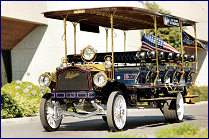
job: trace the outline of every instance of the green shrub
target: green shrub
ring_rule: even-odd
[[[29,82],[24,82],[17,80],[7,84],[1,88],[1,92],[3,92],[9,96],[10,94],[11,102],[13,99],[15,103],[16,101],[16,105],[20,108],[20,113],[21,114],[17,115],[14,114],[12,117],[31,116],[37,115],[35,114],[38,113],[39,109],[40,102],[42,97],[45,93],[50,92],[50,89],[37,86]],[[11,116],[7,115],[6,115],[3,117],[0,118],[11,118]],[[6,107],[5,106],[4,110],[1,110],[1,112],[8,111]],[[1,95],[3,99],[4,96]]]
[[[110,138],[147,138],[147,136],[145,135],[142,136],[137,134],[130,134],[120,133],[116,133],[108,136]]]
[[[191,124],[183,124],[179,126],[172,126],[167,128],[163,128],[159,130],[156,134],[156,137],[159,138],[208,138],[208,134],[207,129],[203,131],[200,131],[199,127],[195,126]]]
[[[199,95],[200,96],[195,98],[195,102],[204,101],[208,101],[208,86],[202,86],[200,87],[196,86],[192,86],[188,88],[187,87],[187,92],[192,92],[194,96],[195,95]]]
[[[4,118],[2,119],[7,118],[20,117],[22,116],[21,109],[18,105],[16,101],[12,98],[12,96],[4,91],[2,92],[1,93],[1,118]]]

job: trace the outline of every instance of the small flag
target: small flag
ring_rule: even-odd
[[[153,35],[146,36],[143,30],[142,40],[142,44],[141,51],[149,51],[157,49],[155,47],[155,36]],[[178,51],[170,45],[162,40],[158,38],[157,39],[157,47],[159,52],[166,52],[181,53]]]
[[[183,43],[184,47],[195,48],[195,38],[193,37],[185,31],[183,29],[182,31]],[[202,43],[198,40],[197,41],[197,48],[203,49],[207,51],[208,51],[208,48]]]

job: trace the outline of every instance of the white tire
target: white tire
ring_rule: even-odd
[[[107,104],[107,122],[109,127],[111,131],[117,131],[123,129],[126,123],[127,115],[127,109],[126,102],[124,98],[122,93],[118,91],[115,91],[111,93],[108,99]]]
[[[56,113],[56,111],[54,111],[54,107],[57,105],[59,105],[58,102],[52,101],[50,98],[51,94],[49,93],[47,94],[45,94],[42,99],[40,105],[40,118],[42,125],[45,130],[49,132],[54,131],[56,131],[60,126],[62,119],[62,117],[58,115],[58,117],[55,117]]]
[[[181,93],[177,93],[177,97],[176,100],[167,100],[163,107],[163,110],[164,116],[166,120],[167,121],[171,123],[177,122],[181,122],[183,121],[184,111],[184,102],[183,97]]]

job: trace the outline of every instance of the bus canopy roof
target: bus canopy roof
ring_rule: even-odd
[[[128,30],[146,29],[150,29],[154,28],[154,22],[152,16],[156,16],[157,18],[157,27],[159,28],[163,28],[168,27],[170,26],[165,25],[163,20],[165,14],[160,13],[145,9],[133,7],[101,7],[103,8],[98,8],[78,9],[71,10],[53,11],[45,12],[43,13],[46,18],[49,18],[63,20],[64,17],[66,17],[68,21],[73,22],[77,22],[79,23],[105,27],[109,28],[111,27],[110,20],[110,14],[114,14],[113,19],[114,17],[114,26],[113,26],[115,29]],[[195,25],[196,22],[191,20],[185,19],[180,17],[169,15],[169,17],[175,18],[180,20],[181,21],[183,26],[190,26]]]

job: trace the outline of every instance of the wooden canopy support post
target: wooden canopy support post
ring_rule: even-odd
[[[73,22],[74,30],[74,53],[76,56],[76,27],[77,23]]]
[[[196,32],[196,23],[194,26],[195,40],[195,46],[196,60],[196,73],[198,69],[198,58],[197,49],[197,45]]]
[[[154,16],[154,21],[155,35],[155,40],[156,54],[156,59],[157,71],[159,71],[158,59],[158,55],[157,44],[157,23],[156,16]]]
[[[197,77],[198,71],[198,59],[197,48],[197,44],[196,31],[196,23],[194,26],[195,42],[195,48],[196,62],[196,70],[195,77],[193,81],[193,84],[195,84],[195,81]]]
[[[179,81],[178,84],[181,84],[181,80],[182,80],[185,72],[184,72],[184,67],[186,66],[184,65],[184,46],[183,46],[183,34],[182,34],[182,30],[184,29],[182,28],[182,22],[180,21],[180,37],[181,37],[182,71],[181,72],[182,72],[181,76]],[[180,19],[179,19],[180,20]]]
[[[156,16],[152,16],[152,17],[154,21],[154,25],[155,39],[155,43],[156,57],[156,61],[157,71],[156,72],[157,74],[154,81],[154,86],[156,82],[159,74],[159,69],[158,56],[157,43],[157,17]]]
[[[181,43],[181,47],[182,61],[182,69],[184,69],[184,60],[183,62],[184,58],[184,52],[183,41],[182,28],[182,22],[180,20],[180,31]]]
[[[128,32],[124,31],[123,30],[124,34],[124,53],[126,50],[126,33]]]
[[[112,78],[114,81],[114,52],[113,39],[113,14],[115,13],[112,13],[110,17],[111,25],[111,39],[112,53]]]
[[[106,34],[106,52],[108,52],[108,28],[105,28]]]
[[[65,60],[64,61],[66,64],[67,66],[67,61],[68,63],[67,58],[67,46],[66,33],[66,18],[68,17],[66,17],[62,20],[64,20],[64,34],[65,48]]]

